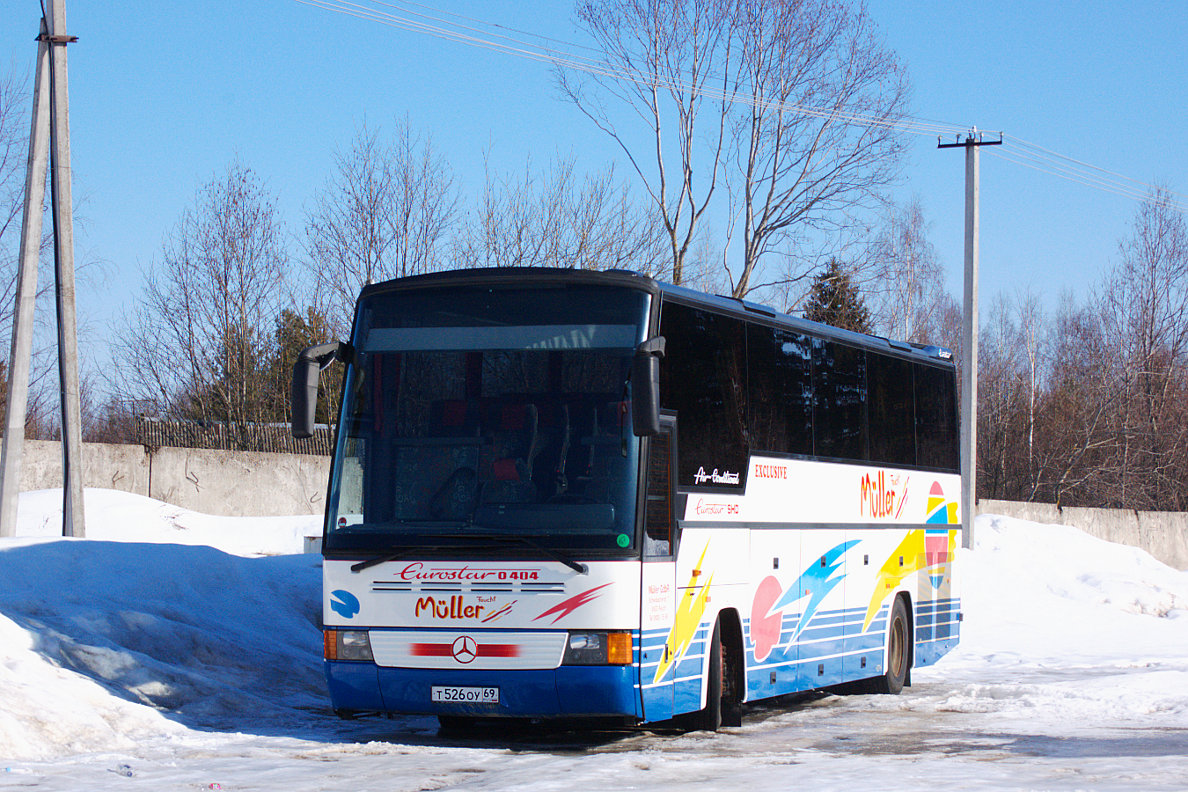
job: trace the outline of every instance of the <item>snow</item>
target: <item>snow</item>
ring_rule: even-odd
[[[340,721],[328,711],[320,660],[320,557],[300,554],[304,536],[318,531],[318,518],[225,518],[199,514],[133,495],[104,490],[86,491],[87,539],[60,539],[61,490],[22,494],[17,538],[0,539],[0,789],[437,790],[519,790],[739,788],[755,789],[1188,789],[1188,573],[1167,568],[1142,551],[1097,540],[1075,529],[983,515],[976,524],[977,548],[962,555],[958,572],[965,617],[961,647],[932,668],[913,670],[913,685],[899,697],[807,695],[749,707],[742,727],[710,733],[488,731],[463,739],[441,735],[429,717]]]

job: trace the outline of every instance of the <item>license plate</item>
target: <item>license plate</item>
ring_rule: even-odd
[[[431,686],[431,701],[436,702],[480,704],[499,704],[499,687],[494,687]]]

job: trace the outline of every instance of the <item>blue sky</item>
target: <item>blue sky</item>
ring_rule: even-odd
[[[83,201],[76,256],[103,264],[79,297],[82,319],[100,336],[121,308],[131,305],[167,234],[202,185],[236,158],[257,171],[276,194],[296,251],[305,207],[331,172],[335,150],[348,145],[360,123],[384,126],[407,116],[414,128],[430,135],[472,197],[482,183],[484,152],[499,171],[522,169],[528,156],[544,165],[556,154],[577,156],[580,166],[595,170],[619,156],[609,140],[557,94],[547,65],[356,19],[288,0],[188,3],[132,0],[103,3],[68,2],[68,31],[81,39],[69,52],[75,198]],[[1128,176],[1188,194],[1188,158],[1178,140],[1188,126],[1188,66],[1183,58],[1188,2],[1003,2],[974,5],[872,0],[869,9],[889,44],[910,68],[913,116],[998,131]],[[1005,161],[982,149],[982,299],[1030,287],[1051,307],[1062,289],[1082,294],[1112,260],[1138,206],[1133,199],[1085,187]],[[963,235],[963,152],[937,149],[935,136],[913,137],[900,197],[919,196],[953,293],[960,296]],[[580,44],[569,2],[426,0],[435,7]],[[36,0],[9,0],[0,14],[0,68],[32,72],[39,9]]]

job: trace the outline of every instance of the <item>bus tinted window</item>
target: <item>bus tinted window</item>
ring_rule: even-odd
[[[814,395],[814,438],[815,452],[818,456],[855,460],[866,460],[866,355],[864,350],[833,342],[816,339],[814,345],[813,391]]]
[[[918,441],[918,465],[955,471],[959,467],[955,382],[952,372],[932,366],[917,364],[915,373],[916,417]]]
[[[677,412],[678,479],[679,485],[739,488],[744,484],[748,451],[746,428],[746,340],[743,323],[739,320],[667,302],[662,309],[661,333],[667,340],[666,354],[661,363],[661,403],[663,408]]]
[[[813,453],[812,419],[811,342],[809,337],[789,330],[753,324],[748,327],[748,351],[749,419],[750,437],[755,450],[809,455]]]
[[[900,466],[916,465],[915,413],[912,363],[906,360],[872,353],[868,355],[868,409],[870,462]]]

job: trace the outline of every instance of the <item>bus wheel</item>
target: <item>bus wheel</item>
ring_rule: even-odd
[[[694,729],[715,731],[721,726],[722,714],[721,709],[722,687],[722,654],[720,630],[720,623],[715,623],[710,646],[708,660],[706,704],[703,710],[693,714],[692,723]]]
[[[882,676],[871,679],[869,689],[870,693],[896,695],[902,691],[909,671],[910,661],[910,634],[907,608],[902,597],[896,597],[891,611],[887,637],[887,654],[886,671]]]
[[[701,710],[682,717],[679,721],[682,727],[691,730],[717,731],[721,726],[741,725],[741,698],[737,683],[737,676],[733,667],[734,657],[722,640],[720,622],[715,624],[708,655],[706,706]]]
[[[742,688],[744,676],[743,667],[743,652],[735,625],[731,624],[728,633],[729,641],[719,640],[721,693],[720,702],[721,726],[738,727],[742,725],[742,716],[744,692]]]

